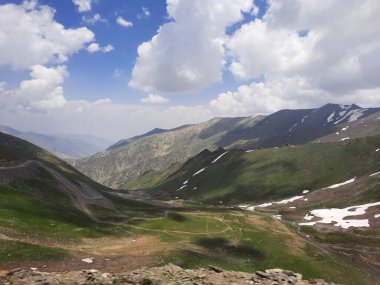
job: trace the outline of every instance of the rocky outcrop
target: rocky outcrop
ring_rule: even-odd
[[[336,284],[326,282],[320,279],[308,280],[303,280],[301,274],[286,270],[280,269],[269,269],[264,272],[260,271],[256,271],[256,273],[250,273],[231,271],[227,271],[211,265],[208,269],[201,268],[190,270],[171,264],[160,267],[148,268],[143,268],[129,272],[116,274],[112,274],[105,272],[101,272],[94,269],[79,271],[60,273],[55,273],[39,272],[36,268],[28,269],[17,269],[4,273],[0,279],[0,283],[6,285],[24,285],[28,284],[37,285],[80,284],[140,284],[149,285],[180,284],[218,285],[229,284],[284,285],[294,284],[297,285],[331,285]]]

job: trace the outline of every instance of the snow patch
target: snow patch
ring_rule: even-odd
[[[375,216],[374,214],[374,218],[380,218],[380,214],[376,214]]]
[[[247,153],[254,152],[256,150],[246,150],[248,151],[244,151]]]
[[[316,222],[306,222],[302,223],[299,223],[300,226],[312,226],[316,224]]]
[[[187,180],[183,182],[183,186],[184,185],[188,184],[188,180]]]
[[[350,227],[369,227],[368,219],[344,219],[347,217],[364,215],[369,207],[380,206],[380,202],[376,202],[374,203],[370,203],[361,205],[353,206],[341,209],[337,208],[325,209],[320,209],[312,210],[309,214],[304,217],[305,220],[311,220],[315,217],[316,218],[321,218],[321,220],[315,221],[308,223],[301,223],[298,225],[314,225],[310,223],[314,223],[332,224],[337,227],[340,227],[346,229]]]
[[[376,151],[377,153],[380,149],[378,149],[380,148],[376,149]]]
[[[306,194],[310,192],[309,190],[303,190],[302,194]]]
[[[345,141],[351,139],[348,137],[344,137],[346,138],[343,138],[339,141]]]
[[[341,186],[349,184],[355,181],[356,179],[356,177],[353,178],[344,182],[332,185],[326,188],[332,189],[337,188]]]
[[[377,172],[369,175],[370,177],[375,176],[380,174],[380,172]]]
[[[342,117],[342,118],[335,122],[333,123],[336,124],[337,124],[345,120],[345,119],[349,119],[346,121],[351,122],[355,121],[364,115],[364,111],[366,111],[366,109],[355,109],[357,110],[352,110],[348,112],[347,111],[343,111],[338,114]]]
[[[186,187],[188,186],[186,185],[184,185],[182,186],[175,191],[179,191],[185,188]]]
[[[206,167],[204,168],[203,168],[199,170],[193,174],[193,177],[203,172],[207,167]]]
[[[333,121],[333,119],[335,115],[335,110],[333,113],[329,115],[327,119],[327,123],[331,123],[329,122]]]
[[[345,127],[340,130],[345,131],[348,129],[348,126]]]
[[[227,151],[225,152],[217,157],[217,158],[212,161],[212,164],[216,162],[222,157],[229,152]]]
[[[306,115],[301,121],[301,123],[304,123],[305,119],[306,119],[310,116],[308,115]]]
[[[296,123],[293,125],[292,126],[288,131],[290,132],[299,124],[297,123]]]
[[[263,208],[271,206],[275,204],[286,204],[302,198],[305,196],[294,196],[294,197],[287,199],[282,200],[277,202],[268,202],[261,204],[252,206],[246,205],[240,205],[239,207],[243,209],[249,210],[250,211],[254,211],[256,207],[257,208]]]
[[[284,199],[284,200],[278,202],[274,202],[274,203],[279,204],[286,204],[302,198],[305,196],[295,196],[293,197],[288,199]]]
[[[352,113],[348,121],[348,122],[352,122],[355,121],[364,115],[364,112],[368,109],[362,109],[360,110],[355,110],[351,111]]]
[[[315,217],[312,215],[307,214],[306,216],[305,214],[304,220],[308,220],[309,221],[313,219]]]

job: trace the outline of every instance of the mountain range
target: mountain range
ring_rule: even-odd
[[[145,134],[121,141],[90,157],[74,161],[74,165],[87,167],[96,174],[97,183],[52,153],[15,136],[0,133],[0,267],[8,269],[17,267],[40,268],[47,265],[50,271],[75,271],[87,269],[115,272],[162,263],[174,263],[186,268],[191,268],[209,265],[246,272],[271,268],[284,268],[300,272],[308,279],[319,277],[343,284],[375,284],[379,278],[380,250],[378,240],[380,225],[380,108],[361,108],[355,105],[340,105],[328,104],[320,108],[301,110],[283,110],[267,116],[228,118],[216,118],[200,124],[188,125],[169,130],[155,129]],[[99,183],[130,190],[113,189]]]
[[[328,104],[316,109],[282,110],[267,116],[227,118],[215,118],[200,124],[182,126],[171,130],[155,129],[148,133],[118,142],[104,151],[83,159],[76,160],[73,164],[78,170],[100,183],[114,188],[135,189],[148,188],[153,186],[179,169],[184,162],[205,149],[214,151],[221,147],[228,149],[237,149],[246,150],[287,145],[297,145],[315,142],[340,141],[362,136],[380,134],[380,108],[362,108],[354,104],[349,105]]]
[[[59,134],[49,135],[41,134],[33,132],[24,132],[5,126],[0,126],[0,132],[8,134],[28,141],[47,150],[48,150],[62,158],[69,159],[76,159],[86,157],[94,154],[107,148],[111,144],[111,140],[89,135],[80,135],[76,134],[66,135]]]

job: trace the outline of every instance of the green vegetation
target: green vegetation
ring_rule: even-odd
[[[4,264],[8,262],[23,261],[23,262],[30,261],[48,261],[61,259],[68,256],[67,252],[65,250],[58,248],[46,247],[22,242],[5,240],[0,240],[0,264],[4,265]]]
[[[6,186],[0,186],[0,227],[4,227],[28,235],[41,239],[56,239],[60,240],[71,239],[87,236],[98,236],[110,233],[109,226],[101,224],[94,223],[89,217],[85,215],[74,206],[73,201],[63,194],[53,185],[46,184],[40,180],[34,180],[21,183],[16,183]]]
[[[165,192],[184,199],[189,199],[212,203],[236,203],[252,201],[258,202],[267,201],[300,194],[305,189],[318,189],[338,182],[347,180],[355,176],[367,175],[380,169],[379,153],[374,153],[380,143],[380,136],[352,140],[345,144],[340,143],[310,144],[301,146],[266,149],[261,149],[248,153],[241,151],[231,151],[215,163],[211,164],[212,159],[221,153],[220,151],[209,154],[203,153],[187,162],[182,168],[158,186],[147,190],[152,194]],[[376,186],[372,191],[366,194],[374,199],[379,198]],[[207,166],[205,171],[193,178],[193,173]],[[177,191],[183,184],[184,180],[189,180],[187,186],[181,190]]]
[[[173,262],[187,268],[214,265],[224,268],[249,272],[279,267],[302,273],[305,278],[320,278],[344,284],[373,284],[365,269],[355,266],[343,256],[338,256],[323,250],[298,235],[292,227],[273,219],[268,215],[218,207],[188,200],[195,199],[203,202],[222,203],[268,200],[298,194],[304,189],[313,189],[325,186],[357,176],[375,172],[380,168],[380,161],[374,151],[380,143],[380,137],[361,139],[345,144],[332,143],[258,150],[254,152],[230,151],[213,165],[213,160],[224,152],[222,148],[214,152],[204,151],[188,161],[181,169],[172,175],[158,187],[150,189],[151,193],[162,191],[187,199],[177,203],[177,208],[159,206],[125,198],[128,192],[111,190],[90,180],[62,161],[42,150],[19,140],[14,141],[7,137],[0,141],[0,153],[8,160],[18,163],[31,159],[41,161],[76,185],[84,182],[111,201],[115,208],[105,208],[93,205],[84,206],[62,190],[63,185],[52,174],[38,166],[23,169],[25,178],[9,183],[0,185],[0,231],[4,235],[0,241],[0,264],[34,261],[58,260],[89,252],[101,254],[128,252],[129,243],[133,238],[137,241],[147,239],[143,245],[146,249],[157,247],[153,254],[161,258],[161,263]],[[318,241],[328,244],[376,245],[378,233],[367,234],[364,241],[359,233],[329,233],[322,235],[310,228],[304,226],[301,231],[315,236]],[[378,177],[364,182],[369,187],[353,201],[363,201],[367,199],[378,199]],[[185,180],[189,180],[186,190],[176,191]],[[193,173],[207,166],[205,171],[193,177]],[[106,246],[106,253],[97,251]],[[113,242],[118,245],[113,248]]]
[[[278,267],[300,272],[307,278],[322,278],[332,281],[347,284],[372,284],[369,278],[363,271],[359,271],[351,265],[345,258],[329,254],[321,250],[299,236],[292,229],[265,215],[253,213],[244,214],[236,212],[231,212],[222,214],[214,213],[196,212],[198,213],[181,213],[182,220],[174,220],[169,217],[145,221],[129,226],[131,231],[159,236],[162,241],[171,243],[173,250],[161,260],[162,264],[172,262],[186,268],[205,267],[212,264],[226,269],[253,272],[251,271]]]

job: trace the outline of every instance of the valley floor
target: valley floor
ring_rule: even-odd
[[[94,237],[78,236],[73,239],[42,239],[2,230],[0,253],[5,258],[0,261],[0,269],[9,270],[17,267],[32,268],[48,272],[61,271],[73,271],[95,269],[103,272],[118,273],[136,269],[145,266],[163,265],[171,262],[187,268],[206,267],[211,264],[230,270],[253,272],[270,268],[282,268],[302,273],[305,278],[319,278],[345,284],[375,284],[373,279],[364,271],[352,266],[346,257],[333,254],[298,234],[294,228],[265,214],[245,212],[239,210],[218,208],[187,210],[180,212],[167,212],[164,217],[136,219],[126,223],[113,223],[107,234]],[[78,228],[73,230],[79,232],[84,229]],[[26,258],[20,259],[20,254]],[[105,225],[99,224],[100,228]]]

